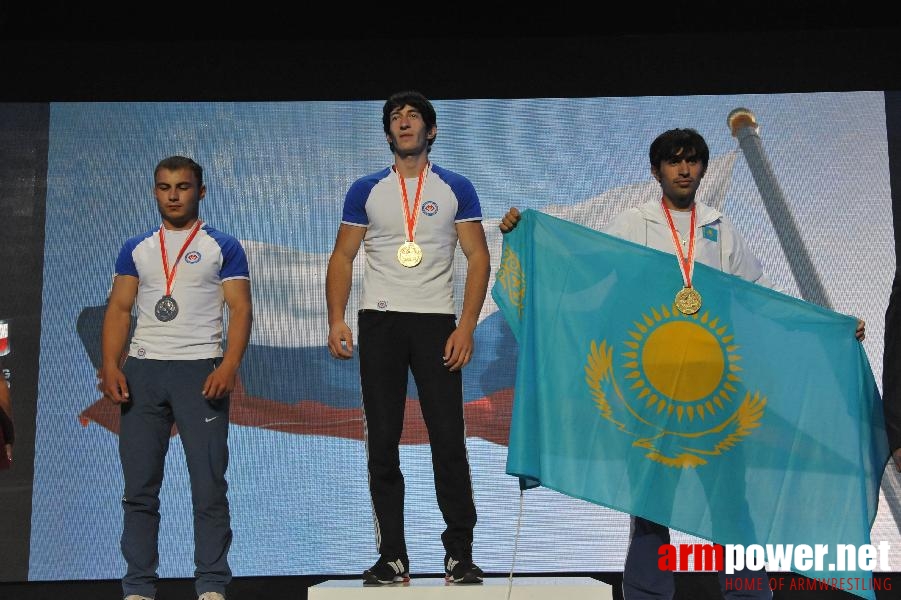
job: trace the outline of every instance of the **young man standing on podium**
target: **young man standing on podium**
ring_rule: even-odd
[[[715,209],[697,201],[695,197],[708,165],[709,149],[703,137],[694,129],[673,129],[660,134],[651,144],[649,154],[651,173],[661,186],[662,197],[620,213],[605,228],[605,233],[639,244],[676,255],[686,287],[675,302],[689,306],[699,300],[689,283],[694,261],[758,284],[772,287],[758,260],[727,217]],[[634,515],[631,519],[631,534],[623,575],[623,600],[656,600],[673,599],[675,592],[674,572],[659,569],[660,547],[670,543],[669,527]],[[766,572],[743,569],[728,576],[723,570],[718,573],[721,590],[726,598],[764,600],[772,597]],[[521,218],[517,208],[510,208],[499,225],[503,233],[512,230]],[[745,486],[744,474],[726,471],[722,476],[731,478],[729,485]],[[861,341],[865,333],[864,322],[859,320],[856,335]],[[671,492],[650,488],[642,493],[658,495]],[[712,508],[715,521],[718,513]]]
[[[162,225],[126,241],[120,251],[103,326],[100,383],[104,396],[121,407],[119,449],[124,478],[122,552],[128,566],[122,584],[125,600],[153,600],[157,584],[160,493],[172,426],[177,425],[188,466],[194,517],[195,587],[199,600],[222,600],[232,574],[227,559],[232,537],[227,490],[229,395],[235,387],[237,370],[249,340],[252,316],[249,270],[245,253],[238,239],[210,227],[199,219],[199,205],[206,192],[201,166],[189,158],[174,155],[159,162],[154,173],[154,192]],[[137,323],[124,365],[120,362],[128,336],[133,306],[137,312]],[[230,309],[226,348],[223,354],[223,303]]]
[[[379,560],[363,574],[364,584],[389,584],[409,580],[409,562],[404,532],[404,480],[400,469],[399,446],[404,420],[408,371],[412,371],[429,435],[437,500],[447,526],[442,535],[446,580],[456,583],[482,583],[482,572],[471,557],[476,515],[466,443],[461,369],[471,360],[474,348],[473,335],[487,290],[490,263],[478,196],[470,180],[429,161],[429,151],[437,135],[436,114],[432,104],[419,92],[403,92],[392,95],[383,106],[383,128],[395,161],[392,166],[354,181],[346,195],[342,219],[328,266],[326,285],[329,324],[328,347],[333,358],[350,359],[353,355],[353,335],[344,318],[351,288],[353,263],[361,244],[365,244],[366,260],[358,320],[360,369],[369,479]],[[453,289],[453,259],[458,242],[468,263],[461,317],[456,322]]]
[[[703,137],[692,129],[675,129],[660,134],[650,146],[649,155],[651,172],[662,188],[662,197],[621,213],[606,226],[604,231],[614,236],[679,256],[680,265],[694,260],[758,284],[770,285],[757,259],[727,218],[716,210],[694,199],[706,170],[709,158],[709,149]],[[631,534],[623,575],[623,600],[672,599],[675,593],[675,580],[672,572],[658,568],[659,547],[670,543],[669,527],[634,515],[631,519]],[[772,597],[764,573],[743,571],[727,577],[745,580],[738,585],[728,582],[725,572],[719,572],[721,588],[727,598],[768,599]],[[519,210],[511,207],[502,220],[500,228],[504,234],[514,228],[520,218]],[[701,235],[703,227],[717,234]],[[662,491],[649,489],[646,493],[653,494]],[[683,277],[690,278],[690,270],[683,273]]]

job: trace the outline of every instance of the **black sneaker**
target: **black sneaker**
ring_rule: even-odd
[[[483,582],[483,572],[470,558],[466,558],[458,560],[446,553],[445,560],[445,581],[460,584],[479,584]]]
[[[409,562],[407,557],[400,557],[392,559],[381,556],[378,560],[371,568],[364,571],[363,575],[364,585],[383,585],[397,583],[404,583],[409,582],[410,578],[409,571]]]

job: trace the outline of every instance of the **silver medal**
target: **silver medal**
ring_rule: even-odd
[[[171,295],[165,295],[155,304],[155,316],[159,321],[166,322],[173,320],[177,315],[179,311],[178,304]]]

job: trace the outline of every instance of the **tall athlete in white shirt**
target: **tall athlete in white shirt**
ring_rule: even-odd
[[[432,104],[419,92],[404,92],[393,95],[383,106],[383,128],[394,157],[394,165],[355,181],[346,194],[342,219],[328,267],[326,284],[329,324],[328,348],[334,358],[349,359],[353,354],[353,335],[344,318],[351,287],[353,262],[362,243],[365,247],[366,259],[359,318],[359,354],[369,481],[380,559],[362,575],[366,584],[387,584],[409,580],[409,562],[404,534],[404,484],[399,461],[399,443],[403,428],[408,372],[412,371],[430,441],[438,503],[447,526],[441,537],[446,551],[444,566],[447,580],[457,583],[481,583],[482,573],[472,560],[473,531],[476,519],[465,434],[461,369],[472,359],[473,335],[487,290],[490,264],[478,196],[469,179],[429,162],[429,150],[437,135],[436,114]],[[457,322],[453,292],[453,258],[458,242],[468,263],[462,310]]]

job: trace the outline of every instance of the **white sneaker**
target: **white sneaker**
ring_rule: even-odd
[[[198,600],[225,600],[225,596],[218,592],[205,592],[198,597]]]

